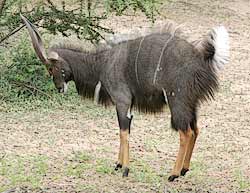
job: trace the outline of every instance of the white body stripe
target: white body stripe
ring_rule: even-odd
[[[138,58],[142,43],[144,41],[145,37],[144,35],[140,42],[136,57],[135,64],[135,69],[136,77],[138,85],[139,85],[138,70]]]
[[[99,101],[99,99],[101,86],[101,82],[99,81],[95,88],[94,99],[94,101],[97,105]]]

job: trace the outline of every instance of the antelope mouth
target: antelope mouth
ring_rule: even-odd
[[[67,92],[68,88],[68,86],[66,82],[64,82],[63,85],[63,87],[59,89],[58,88],[59,93],[61,93],[65,94]]]

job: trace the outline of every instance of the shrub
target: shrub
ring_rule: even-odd
[[[44,97],[48,94],[48,95],[53,91],[54,87],[52,81],[47,72],[45,66],[41,64],[41,63],[34,52],[33,48],[31,45],[29,37],[25,34],[27,36],[21,36],[19,42],[14,46],[5,51],[0,53],[0,63],[2,63],[0,75],[1,75],[0,82],[1,80],[1,89],[9,98],[16,97],[28,97],[32,95],[34,96],[41,95]]]

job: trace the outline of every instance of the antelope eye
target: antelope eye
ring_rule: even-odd
[[[51,77],[52,75],[52,68],[49,68],[48,71],[50,75]]]

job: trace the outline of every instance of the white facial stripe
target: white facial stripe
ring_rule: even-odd
[[[63,87],[64,85],[63,90],[63,92],[66,93],[68,88],[68,86],[66,82],[64,82]]]

